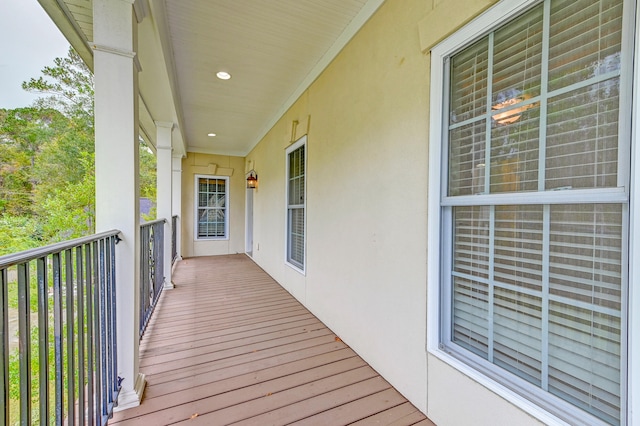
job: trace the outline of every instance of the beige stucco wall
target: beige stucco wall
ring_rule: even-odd
[[[193,153],[189,153],[182,161],[182,218],[181,222],[182,242],[182,256],[187,257],[228,254],[244,253],[245,229],[244,215],[246,183],[244,175],[244,159],[240,157],[214,155]],[[194,231],[195,211],[195,175],[228,176],[230,188],[229,199],[229,238],[225,240],[196,240]]]
[[[492,0],[388,0],[325,71],[279,121],[246,158],[259,174],[259,185],[254,194],[253,259],[303,303],[421,410],[440,425],[481,424],[537,424],[531,416],[435,357],[428,356],[426,349],[427,247],[427,213],[430,47],[492,4]],[[285,148],[307,133],[307,218],[306,275],[285,265]]]

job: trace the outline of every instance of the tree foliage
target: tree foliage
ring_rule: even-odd
[[[93,173],[87,173],[76,181],[71,181],[57,187],[53,187],[50,191],[38,194],[40,201],[39,215],[42,220],[42,233],[45,240],[49,242],[57,242],[79,237],[93,233],[95,226],[95,181]],[[84,153],[78,158],[79,168],[87,170],[92,170],[94,159],[92,153]]]
[[[139,148],[140,185],[140,196],[154,200],[156,199],[156,158],[152,151],[147,147],[144,141],[140,141]]]
[[[38,243],[40,231],[37,222],[30,217],[22,216],[0,215],[0,255],[10,253],[26,250],[33,247]]]
[[[0,214],[13,215],[21,215],[31,213],[30,195],[32,187],[29,177],[29,159],[27,154],[21,151],[11,144],[0,142]]]
[[[94,106],[94,82],[93,75],[76,51],[70,47],[67,57],[54,59],[54,65],[45,67],[42,71],[43,75],[37,78],[32,78],[28,81],[22,83],[23,89],[44,95],[36,101],[36,106],[40,108],[54,108],[69,117],[84,121],[84,125],[93,128]]]
[[[32,214],[33,210],[30,196],[36,184],[33,173],[34,166],[44,144],[63,128],[67,119],[55,110],[29,107],[10,110],[0,110],[0,213],[5,213],[13,215]]]

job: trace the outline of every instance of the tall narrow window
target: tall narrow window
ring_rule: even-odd
[[[228,208],[229,202],[228,185],[229,177],[203,176],[197,175],[195,183],[196,191],[196,239],[228,239]]]
[[[305,193],[306,185],[305,175],[306,169],[306,157],[305,153],[306,143],[306,135],[286,150],[287,160],[287,226],[286,259],[289,264],[304,272],[305,264],[305,217],[306,197]]]
[[[627,50],[629,29],[624,26],[623,0],[545,0],[510,18],[508,22],[443,58],[447,118],[443,134],[443,163],[446,167],[440,200],[442,224],[442,288],[441,344],[450,352],[478,370],[571,422],[621,424],[625,415],[626,336],[627,250],[630,137],[630,76],[631,52]]]

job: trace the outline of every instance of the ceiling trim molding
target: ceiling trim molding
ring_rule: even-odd
[[[254,142],[242,156],[246,156],[264,137],[286,112],[311,85],[348,43],[386,0],[369,0],[322,57],[295,90],[261,130],[257,135]]]

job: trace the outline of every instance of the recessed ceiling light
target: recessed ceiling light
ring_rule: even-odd
[[[216,75],[217,77],[222,80],[227,80],[231,78],[231,74],[225,71],[220,71],[216,73]]]
[[[211,137],[215,137],[216,135],[216,133],[208,133],[207,136]]]

